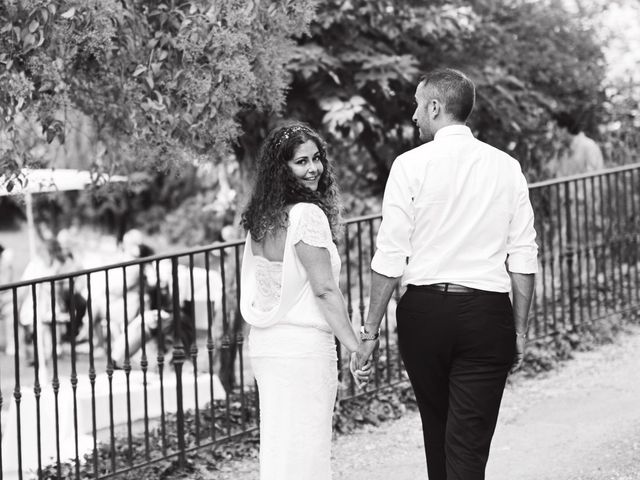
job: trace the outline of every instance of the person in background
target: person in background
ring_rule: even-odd
[[[117,337],[113,343],[111,351],[111,359],[114,367],[118,369],[123,367],[128,359],[130,363],[132,358],[136,358],[142,347],[143,342],[155,341],[154,357],[159,353],[165,354],[172,351],[176,338],[180,339],[185,352],[188,352],[195,339],[196,334],[193,313],[193,307],[190,300],[183,300],[177,315],[173,311],[172,296],[169,286],[170,278],[157,277],[150,265],[146,264],[144,270],[144,311],[140,311],[127,325],[126,336],[124,331]],[[138,243],[138,254],[140,258],[153,256],[155,252],[153,248],[144,243]]]
[[[146,351],[148,358],[155,359],[159,353],[165,354],[171,353],[178,337],[186,355],[195,340],[195,328],[190,301],[183,301],[178,315],[174,315],[169,294],[165,291],[162,295],[164,305],[151,304],[149,309],[144,311],[144,341],[148,343],[153,341],[154,351]],[[114,368],[122,369],[126,362],[138,357],[143,345],[143,314],[139,313],[127,326],[127,335],[121,334],[112,345],[111,358]],[[154,292],[150,292],[150,298],[154,298]],[[177,319],[180,325],[175,325]],[[128,338],[128,344],[124,338]],[[174,361],[172,356],[170,362]]]
[[[75,341],[77,343],[86,341],[88,337],[87,332],[87,326],[84,321],[87,310],[87,292],[85,276],[74,276],[73,281],[73,291],[71,291],[71,285],[68,279],[61,280],[57,283],[57,287],[61,313],[67,317],[68,321],[66,331],[60,339],[67,342]],[[82,270],[82,266],[76,256],[76,245],[68,231],[64,229],[57,234],[55,242],[51,243],[52,253],[58,260],[57,270],[56,274],[70,274]]]
[[[566,148],[550,164],[548,168],[552,176],[557,177],[561,177],[597,171],[604,168],[604,161],[602,152],[598,144],[581,130],[579,121],[572,115],[566,112],[560,112],[555,115],[555,119],[562,132],[567,136],[568,143]]]
[[[35,313],[34,309],[34,301],[31,288],[23,287],[18,290],[17,299],[20,324],[24,335],[25,353],[27,360],[31,361],[33,354],[34,315],[38,320],[38,324],[51,324],[55,313],[56,325],[70,322],[68,312],[64,307],[64,281],[59,280],[54,283],[54,300],[55,312],[52,311],[51,298],[51,290],[48,283],[35,283]],[[47,236],[42,238],[45,246],[44,251],[40,250],[35,256],[31,258],[21,276],[21,280],[29,280],[58,275],[63,270],[66,259],[63,250],[56,238]],[[51,355],[52,351],[44,353]],[[43,339],[49,338],[46,334]]]
[[[131,265],[121,269],[113,269],[109,271],[109,284],[110,294],[108,299],[102,295],[94,295],[92,300],[96,303],[93,314],[102,320],[104,329],[103,335],[105,339],[110,336],[112,343],[124,332],[125,324],[130,322],[140,314],[141,308],[141,288],[143,299],[146,281],[145,274],[138,265]],[[120,257],[114,261],[125,262],[140,259],[143,254],[153,250],[147,250],[142,232],[136,229],[131,229],[126,232],[123,237],[120,250]],[[106,320],[107,300],[108,300],[110,313],[108,325]],[[108,335],[106,330],[111,331]]]
[[[604,228],[607,222],[607,213],[602,213],[601,194],[603,185],[607,189],[608,182],[601,177],[588,181],[573,181],[556,190],[555,206],[558,212],[553,215],[557,217],[569,210],[572,214],[556,225],[551,234],[552,250],[557,251],[563,250],[560,255],[566,254],[568,248],[576,249],[578,237],[574,232],[571,246],[569,240],[567,228],[571,225],[575,232],[581,232],[587,229],[595,244],[601,244],[606,234]],[[565,111],[554,114],[559,130],[559,135],[564,146],[547,167],[548,174],[552,179],[597,172],[605,168],[602,151],[597,143],[583,132],[579,118]],[[604,259],[594,255],[588,256],[578,255],[575,260],[585,265],[577,266],[583,277],[580,281],[585,281],[589,271],[598,271],[598,281],[602,283],[601,288],[606,289],[612,287],[606,281],[604,274],[606,268]],[[587,200],[591,200],[592,208],[599,210],[596,214],[587,207]],[[620,263],[627,263],[628,255],[621,255]],[[555,281],[563,282],[559,275]]]

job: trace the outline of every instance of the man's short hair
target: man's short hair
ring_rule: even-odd
[[[476,93],[474,84],[465,74],[457,70],[449,68],[438,68],[422,76],[420,80],[424,87],[429,87],[435,92],[436,98],[444,104],[445,111],[458,121],[463,122],[467,120],[473,109],[475,102]]]

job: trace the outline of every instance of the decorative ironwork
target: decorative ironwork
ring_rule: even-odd
[[[63,470],[78,479],[82,469],[97,480],[140,468],[173,456],[184,466],[187,453],[255,431],[258,419],[256,389],[248,362],[244,362],[245,334],[239,321],[240,267],[244,242],[234,241],[76,272],[1,286],[0,291],[13,299],[13,371],[0,371],[0,421],[3,447],[0,456],[1,471],[16,477],[41,476],[44,469],[53,470],[61,479]],[[579,330],[581,325],[640,307],[639,243],[640,163],[593,173],[531,184],[530,195],[536,214],[540,264],[536,291],[530,315],[530,338],[543,337],[564,330]],[[341,286],[353,324],[363,323],[368,305],[369,271],[380,214],[350,219],[345,226]],[[365,391],[357,390],[348,372],[348,355],[338,346],[341,384],[340,399],[363,395],[406,380],[396,342],[393,304],[384,319],[374,378]],[[80,322],[85,321],[89,338],[83,343],[74,335]],[[79,294],[86,302],[85,319],[78,313]],[[143,455],[133,457],[134,445],[143,445]],[[65,287],[69,292],[68,301],[61,300],[59,291]],[[122,358],[115,358],[118,349],[124,340]],[[193,339],[189,341],[189,330],[196,331]],[[1,396],[9,388],[13,395]],[[80,464],[87,454],[88,465]]]

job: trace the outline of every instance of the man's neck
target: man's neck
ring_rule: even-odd
[[[444,123],[439,127],[438,127],[434,134],[434,138],[437,133],[442,130],[448,127],[457,126],[462,126],[462,127],[466,126],[466,123],[462,122],[446,122],[448,123]]]
[[[452,126],[466,126],[465,122],[453,121],[443,121],[441,125],[440,124],[436,130],[436,132],[444,128]]]

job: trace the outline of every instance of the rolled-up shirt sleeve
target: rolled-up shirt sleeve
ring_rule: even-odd
[[[382,208],[382,221],[377,235],[376,252],[371,263],[372,270],[384,276],[395,278],[402,276],[407,264],[407,258],[411,256],[412,251],[411,244],[411,237],[414,227],[414,211],[411,184],[406,167],[399,157],[393,164],[386,184]]]
[[[529,196],[529,192],[525,177],[520,171],[518,177],[518,184],[516,206],[509,228],[509,232],[507,242],[507,266],[509,272],[527,274],[537,273],[538,269],[537,257],[538,247],[535,241],[536,237],[536,232],[534,226],[534,215]]]

